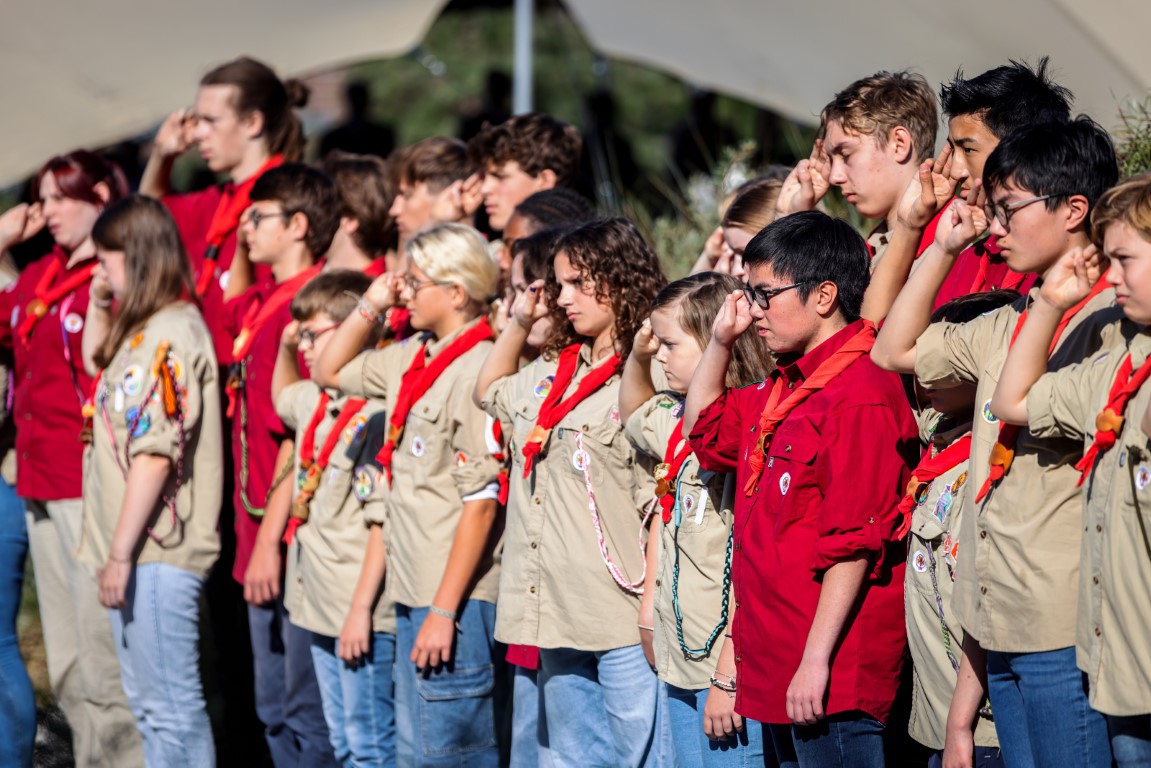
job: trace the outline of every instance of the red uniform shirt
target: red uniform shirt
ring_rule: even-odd
[[[874,564],[865,582],[863,604],[853,616],[832,660],[826,714],[860,710],[886,722],[895,698],[906,649],[903,603],[904,546],[893,538],[899,524],[897,508],[919,453],[917,428],[898,375],[880,370],[865,354],[791,412],[778,427],[768,447],[766,464],[755,495],[748,499],[739,489],[735,510],[732,572],[737,609],[733,627],[738,685],[736,708],[742,715],[766,723],[787,724],[786,692],[799,666],[818,603],[823,571],[862,552],[871,555]],[[704,469],[737,472],[737,489],[745,487],[748,454],[756,443],[759,418],[770,393],[771,382],[728,392],[703,411],[689,441]],[[829,339],[807,355],[772,375],[798,384],[863,327],[858,321]]]
[[[193,283],[199,279],[207,246],[206,235],[223,192],[232,184],[213,186],[198,192],[165,196],[163,200],[175,219],[192,268]],[[233,338],[228,331],[223,295],[236,247],[237,238],[234,230],[224,241],[219,251],[216,272],[201,300],[201,310],[212,335],[219,364],[224,368],[231,363]],[[254,284],[270,278],[270,272],[265,265],[252,265]]]
[[[948,301],[968,294],[986,292],[1003,288],[1012,288],[1023,294],[1027,293],[1037,278],[1034,273],[1020,274],[1010,269],[1000,255],[995,236],[991,236],[987,240],[970,246],[960,254],[940,289],[933,308],[937,308]]]
[[[235,512],[236,552],[232,576],[241,584],[253,549],[261,518],[248,513],[240,496],[243,492],[252,506],[262,510],[274,477],[275,462],[281,442],[293,436],[277,415],[271,395],[271,382],[283,330],[291,321],[290,304],[284,304],[254,336],[247,356],[244,382],[232,421],[232,447],[237,476],[233,500]],[[267,278],[226,304],[224,326],[230,338],[238,334],[248,310],[253,304],[262,305],[278,286]],[[242,485],[243,469],[241,464],[246,454],[247,482]]]
[[[27,305],[35,298],[37,285],[51,263],[58,261],[65,265],[69,256],[57,247],[53,252],[28,265],[17,280],[0,293],[0,345],[11,349],[14,357],[13,419],[16,426],[17,492],[21,498],[41,500],[75,499],[82,496],[82,459],[84,446],[79,438],[83,427],[82,406],[91,392],[92,380],[84,371],[81,347],[81,338],[89,300],[89,280],[63,297],[34,326],[26,346],[15,334],[25,316]],[[62,269],[54,280],[57,285],[92,265],[90,260],[68,269]]]

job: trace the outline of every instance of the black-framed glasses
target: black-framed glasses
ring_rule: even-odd
[[[335,324],[332,324],[321,328],[317,330],[313,329],[303,329],[298,332],[298,343],[301,347],[306,345],[314,347],[316,340],[339,326]]]
[[[769,309],[771,299],[776,296],[786,291],[805,285],[807,281],[802,281],[787,285],[770,289],[757,288],[745,283],[742,288],[746,299],[750,305],[753,304],[764,310]]]
[[[1046,194],[1008,203],[996,203],[989,200],[985,206],[985,213],[989,222],[993,219],[999,223],[1002,228],[1008,229],[1012,215],[1018,210],[1037,202],[1043,201],[1062,195]]]
[[[253,228],[258,228],[261,222],[264,220],[276,218],[283,218],[286,222],[293,214],[287,211],[263,212],[253,208],[247,217]]]

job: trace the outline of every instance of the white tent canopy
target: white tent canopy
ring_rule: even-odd
[[[702,3],[695,0],[566,0],[566,4],[597,51],[666,69],[692,83],[745,98],[802,121],[811,122],[833,93],[855,78],[882,69],[915,69],[934,83],[950,78],[960,66],[970,75],[1013,58],[1032,61],[1050,54],[1057,78],[1075,92],[1077,109],[1113,128],[1121,101],[1151,92],[1151,49],[1141,37],[1151,25],[1151,4],[1143,0],[1105,0],[1084,6],[1067,0],[970,0],[962,5],[888,0],[791,3],[739,0]],[[195,3],[158,3],[141,0],[40,0],[0,5],[0,70],[6,75],[0,89],[0,183],[16,180],[53,154],[75,147],[107,144],[148,129],[171,110],[188,103],[196,82],[210,66],[243,53],[265,60],[283,74],[304,74],[362,59],[400,55],[420,41],[446,0],[199,0]]]

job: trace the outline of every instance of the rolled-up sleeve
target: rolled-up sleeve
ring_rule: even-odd
[[[492,454],[488,437],[491,428],[488,415],[474,404],[471,396],[475,382],[474,377],[463,377],[453,389],[450,410],[454,420],[454,427],[451,438],[454,462],[450,472],[461,499],[476,494],[492,483],[497,483],[501,465]]]
[[[124,417],[130,431],[135,427],[128,455],[152,454],[166,457],[174,462],[179,459],[184,435],[194,433],[201,417],[204,385],[217,377],[214,362],[202,357],[191,359],[173,341],[168,358],[178,375],[175,381],[177,402],[180,413],[170,419],[164,406],[163,385],[152,376],[151,363],[142,346],[129,361],[149,377],[150,383],[125,398],[126,409]]]
[[[923,386],[954,386],[965,382],[974,383],[978,381],[990,345],[997,344],[1002,337],[1002,326],[1006,323],[1014,323],[1019,314],[1011,307],[1005,307],[995,312],[979,317],[967,323],[949,323],[943,322],[931,324],[917,340],[916,351],[915,376]]]
[[[742,390],[729,389],[714,402],[703,409],[689,437],[689,443],[703,469],[719,472],[735,472],[739,459],[743,424],[742,413]]]
[[[1027,395],[1027,407],[1029,427],[1034,436],[1044,438],[1063,437],[1082,440],[1093,434],[1096,414],[1094,406],[1104,400],[1122,353],[1114,353],[1115,361],[1108,366],[1110,352],[1102,352],[1089,361],[1044,374],[1038,379]]]

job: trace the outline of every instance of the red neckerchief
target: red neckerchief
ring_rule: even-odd
[[[362,272],[367,276],[373,278],[379,277],[386,273],[387,269],[386,261],[384,257],[380,257],[373,260]]]
[[[862,328],[833,353],[785,399],[781,401],[785,387],[785,375],[779,374],[768,400],[761,414],[758,425],[759,437],[748,458],[750,472],[744,487],[745,495],[750,496],[756,492],[759,480],[765,467],[767,448],[778,425],[785,420],[792,410],[825,386],[859,358],[869,353],[875,341],[876,328],[873,322],[864,319]]]
[[[661,517],[664,524],[670,523],[674,504],[676,497],[674,483],[680,472],[685,461],[692,452],[690,445],[683,439],[683,419],[679,418],[675,426],[665,449],[664,462],[656,466],[653,473],[657,481],[655,492],[661,507]]]
[[[304,476],[298,484],[297,493],[294,504],[296,508],[306,508],[318,487],[323,473],[327,467],[332,453],[343,432],[353,418],[367,404],[365,399],[350,398],[346,401],[325,440],[317,457],[315,453],[315,433],[325,415],[330,399],[328,392],[323,392],[301,440],[300,449],[300,467],[304,472]],[[289,546],[292,542],[297,528],[306,521],[305,517],[294,515],[290,519],[284,540]]]
[[[402,436],[407,418],[412,408],[428,391],[443,372],[457,359],[482,342],[491,339],[494,333],[485,317],[473,327],[459,336],[429,361],[425,359],[427,344],[422,345],[402,378],[396,402],[389,424],[387,439],[377,455],[377,459],[386,472],[390,488],[392,481],[392,458],[397,444]]]
[[[205,236],[207,246],[199,277],[196,283],[196,296],[201,299],[208,289],[217,267],[220,248],[227,237],[237,229],[243,214],[251,204],[250,193],[257,180],[267,171],[282,164],[284,160],[282,155],[277,154],[268,159],[251,177],[238,184],[228,185],[222,194]]]
[[[970,460],[971,438],[970,432],[933,457],[928,450],[913,472],[897,511],[900,516],[901,524],[895,536],[896,539],[902,539],[910,530],[912,522],[912,513],[918,502],[917,497],[923,486],[929,486],[933,480],[964,462]]]
[[[986,284],[987,274],[992,259],[998,257],[999,253],[996,236],[992,235],[981,243],[977,243],[971,247],[978,262],[978,268],[976,276],[970,288],[967,293],[979,293],[997,289]],[[1019,286],[1027,279],[1028,275],[1009,270],[998,289],[1018,290]]]
[[[524,467],[524,478],[529,476],[536,456],[540,453],[550,434],[551,429],[574,409],[577,405],[599,389],[615,374],[619,361],[619,354],[615,354],[588,372],[581,381],[572,395],[565,399],[561,399],[574,377],[582,344],[574,343],[560,353],[557,370],[548,393],[539,411],[535,424],[527,436],[522,452],[525,458]]]
[[[26,347],[30,342],[30,336],[35,326],[61,298],[69,294],[90,280],[97,265],[95,260],[89,265],[57,284],[54,284],[56,278],[64,268],[65,256],[61,255],[50,262],[35,287],[35,296],[26,306],[24,315],[15,333]]]
[[[1111,386],[1107,403],[1104,408],[1096,417],[1096,433],[1093,442],[1083,457],[1075,466],[1082,473],[1077,484],[1081,486],[1098,457],[1114,446],[1124,422],[1124,411],[1129,401],[1151,375],[1151,357],[1147,360],[1133,373],[1132,355],[1128,354],[1122,363]]]
[[[997,441],[992,449],[989,461],[990,469],[988,477],[975,497],[977,503],[982,501],[990,491],[1008,472],[1014,457],[1014,446],[1023,427],[1011,424],[1000,424]],[[1064,314],[1057,327],[1049,348],[1048,358],[1053,353],[1063,333],[1070,322],[1079,311],[1096,296],[1108,287],[1105,279],[1101,277],[1093,287],[1087,296]],[[1026,320],[1028,312],[1025,308],[1018,319],[1009,346],[1013,345]]]

